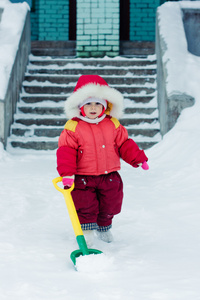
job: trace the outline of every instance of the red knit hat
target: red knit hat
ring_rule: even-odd
[[[83,88],[83,86],[90,84],[94,84],[103,86],[105,86],[103,85],[108,86],[107,82],[101,77],[97,75],[81,75],[79,79],[74,90],[74,94],[78,89]]]

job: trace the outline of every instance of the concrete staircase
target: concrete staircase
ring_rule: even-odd
[[[124,117],[120,121],[127,129],[130,137],[134,139],[142,149],[146,149],[152,146],[161,139],[160,132],[160,127],[158,119],[158,111],[156,95],[156,59],[155,55],[127,58],[123,57],[98,59],[80,59],[61,56],[59,57],[39,56],[35,56],[31,54],[30,59],[17,108],[17,111],[14,117],[14,122],[11,128],[11,134],[8,140],[7,149],[12,152],[19,152],[23,149],[40,150],[53,150],[57,148],[58,138],[67,120],[63,111],[64,101],[71,94],[80,75],[85,74],[97,74],[103,77],[111,87],[114,87],[124,94],[125,101],[125,112]]]

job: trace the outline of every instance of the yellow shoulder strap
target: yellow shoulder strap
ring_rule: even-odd
[[[114,124],[116,129],[120,126],[120,122],[117,120],[119,119],[117,119],[113,117],[112,116],[111,120]]]
[[[64,128],[67,130],[74,132],[75,132],[77,124],[78,124],[78,122],[73,120],[68,120],[66,123]]]

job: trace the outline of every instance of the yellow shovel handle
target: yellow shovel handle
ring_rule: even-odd
[[[75,207],[71,194],[71,192],[74,188],[74,182],[71,188],[65,190],[65,189],[60,188],[57,184],[57,183],[62,181],[62,177],[58,177],[52,180],[55,188],[63,194],[64,196],[68,211],[72,224],[76,237],[79,235],[83,235],[83,233],[79,220]]]

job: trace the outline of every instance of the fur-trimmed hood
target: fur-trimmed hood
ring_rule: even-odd
[[[110,115],[118,119],[122,117],[123,111],[123,97],[121,93],[115,89],[108,86],[107,82],[101,77],[97,75],[82,75],[79,79],[73,93],[68,98],[65,102],[65,107],[64,105],[66,115],[68,119],[72,119],[74,117],[80,117],[80,111],[79,106],[88,98],[92,97],[96,97],[102,99],[107,100],[107,108],[104,114]]]

